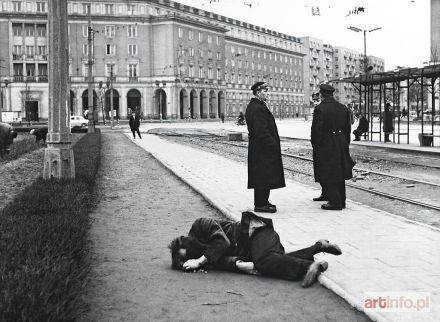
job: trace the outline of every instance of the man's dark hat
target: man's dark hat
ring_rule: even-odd
[[[335,88],[328,84],[321,84],[322,85],[319,85],[320,89],[320,93],[321,92],[333,93],[335,90]]]
[[[258,81],[260,82],[256,82],[251,88],[252,91],[256,91],[261,89],[269,87],[267,83],[265,82],[264,82]]]

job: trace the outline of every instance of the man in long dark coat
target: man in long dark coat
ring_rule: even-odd
[[[350,114],[346,106],[336,101],[333,96],[334,87],[323,83],[320,87],[320,93],[323,99],[319,105],[315,107],[313,118],[311,132],[311,141],[313,148],[314,159],[313,157],[315,181],[320,183],[324,188],[328,202],[327,204],[323,204],[321,208],[327,210],[340,210],[345,207],[346,194],[345,189],[345,180],[352,178],[352,172],[353,162],[349,154],[349,148],[351,128]]]
[[[390,110],[391,106],[391,104],[387,102],[385,106],[385,109],[383,113],[383,126],[384,138],[384,142],[392,142],[389,138],[390,134],[394,131],[393,120],[394,113]]]
[[[221,220],[216,220],[209,218],[199,218],[193,224],[187,236],[181,236],[172,240],[169,247],[171,251],[172,263],[172,268],[187,271],[203,268],[208,269],[221,269],[233,271],[242,271],[248,273],[255,274],[255,268],[259,274],[295,281],[303,280],[302,286],[307,287],[313,284],[319,274],[327,269],[328,263],[324,261],[315,262],[313,255],[322,252],[338,255],[342,253],[341,249],[336,245],[323,238],[310,247],[286,254],[279,237],[275,230],[271,219],[258,216],[251,212],[243,212],[241,221]]]
[[[257,212],[262,212],[273,213],[277,211],[276,206],[269,202],[270,190],[285,187],[285,181],[281,153],[280,140],[274,118],[266,103],[269,96],[267,83],[263,82],[257,82],[250,88],[253,92],[254,96],[250,101],[247,107],[245,115],[249,136],[248,159],[248,189],[254,189],[254,210]]]
[[[134,140],[135,138],[135,133],[137,133],[140,139],[141,137],[141,135],[139,130],[140,124],[140,115],[137,113],[133,111],[129,119],[129,125],[133,135]]]

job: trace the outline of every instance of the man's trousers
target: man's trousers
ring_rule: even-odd
[[[345,207],[346,196],[346,192],[345,181],[340,181],[342,182],[333,182],[329,183],[329,182],[322,184],[326,186],[325,190],[327,195],[327,198],[330,204],[341,207]]]
[[[302,280],[308,269],[314,260],[313,255],[320,252],[322,247],[320,243],[316,243],[310,247],[286,254],[282,245],[278,234],[271,228],[265,227],[257,230],[252,236],[250,240],[250,248],[252,259],[257,270],[263,275],[275,277],[295,281]]]

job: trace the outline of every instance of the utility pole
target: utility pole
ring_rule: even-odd
[[[92,74],[93,60],[92,52],[93,48],[92,37],[91,12],[91,5],[89,4],[87,5],[88,15],[88,133],[95,133],[94,124],[94,105],[93,84],[93,72]]]
[[[6,67],[0,65],[0,122],[2,122],[2,118],[3,104],[3,87],[1,86],[2,82],[1,81],[2,73],[2,69]],[[0,59],[0,63],[4,61],[3,59]],[[7,84],[5,80],[5,89]]]
[[[70,122],[67,100],[68,82],[68,28],[67,1],[48,0],[48,25],[49,37],[48,41],[49,55],[49,111],[48,124],[47,147],[44,154],[44,162],[43,179],[48,180],[54,178],[58,179],[75,177],[75,170],[73,150],[71,145]]]
[[[113,105],[113,64],[111,64],[110,77],[110,103],[111,121],[111,126],[112,130],[114,126],[114,121],[113,110],[114,112]]]

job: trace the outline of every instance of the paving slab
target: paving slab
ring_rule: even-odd
[[[322,254],[316,257],[329,262],[329,270],[320,276],[319,282],[329,288],[360,310],[364,311],[373,321],[440,321],[440,293],[438,293],[440,264],[440,230],[421,224],[348,200],[346,209],[342,211],[325,211],[320,209],[320,203],[310,201],[321,191],[286,178],[286,188],[271,191],[271,202],[277,205],[278,213],[266,216],[274,220],[274,224],[287,250],[306,246],[322,238],[327,238],[341,246],[344,254],[338,257]],[[168,141],[149,134],[143,134],[143,139],[132,140],[151,154],[228,217],[239,220],[243,211],[253,210],[253,191],[246,189],[247,179],[247,169],[245,165],[218,155]],[[426,312],[388,312],[368,311],[364,310],[364,297],[368,291],[386,295],[389,291],[402,296],[414,291],[428,293],[430,300],[430,310]]]

